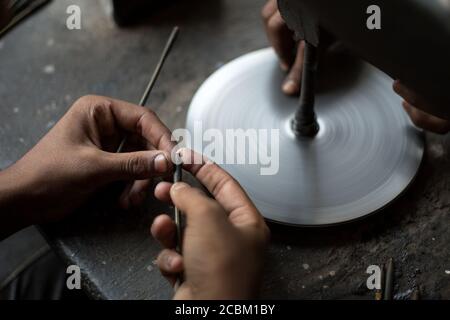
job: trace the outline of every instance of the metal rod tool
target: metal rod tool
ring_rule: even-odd
[[[8,4],[8,9],[13,15],[10,22],[4,27],[0,31],[0,38],[4,36],[8,32],[17,25],[28,16],[30,15],[51,1],[49,0],[42,0],[24,1],[20,1],[16,0],[12,1]]]
[[[375,292],[375,300],[379,301],[383,300],[384,296],[385,286],[385,268],[384,264],[381,268],[381,272],[380,283],[381,288]]]
[[[140,101],[139,105],[143,107],[146,105],[148,98],[154,87],[163,67],[166,60],[169,55],[177,37],[179,32],[179,27],[174,27],[174,28],[167,42],[162,54],[150,81],[149,82],[143,95]],[[125,136],[116,152],[121,153],[128,139],[128,136]]]
[[[174,213],[174,218],[176,226],[176,251],[180,254],[182,254],[182,214],[180,210],[175,206]],[[183,164],[180,156],[177,152],[176,159],[174,175],[174,183],[178,183],[183,181]],[[174,287],[175,292],[178,290],[183,280],[182,274],[178,275],[176,283]]]
[[[302,75],[301,91],[299,105],[292,124],[293,130],[297,136],[304,137],[315,137],[319,130],[319,127],[314,109],[315,103],[315,88],[317,65],[318,59],[317,48],[311,44],[305,42],[305,51]]]
[[[393,300],[394,280],[394,262],[392,258],[390,258],[387,264],[386,276],[385,280],[384,299],[385,300]]]

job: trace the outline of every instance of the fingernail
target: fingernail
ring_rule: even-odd
[[[185,183],[181,182],[177,183],[172,186],[172,190],[174,191],[178,191],[187,187],[188,187],[190,186]]]
[[[161,173],[165,173],[168,169],[168,162],[164,154],[160,154],[154,158],[154,168],[156,172]]]
[[[285,82],[282,89],[283,89],[283,92],[287,94],[292,94],[296,93],[298,89],[296,84],[293,80],[289,80]]]
[[[166,265],[167,269],[171,269],[172,267],[173,262],[171,256],[168,255],[166,258]]]

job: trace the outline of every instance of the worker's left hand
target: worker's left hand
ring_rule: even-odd
[[[194,175],[211,193],[212,199],[205,193],[184,183],[171,184],[167,182],[160,183],[155,190],[155,196],[162,201],[172,202],[185,214],[186,220],[182,247],[183,255],[181,256],[174,250],[176,229],[175,224],[168,215],[161,215],[155,219],[151,231],[153,235],[165,248],[157,259],[160,270],[174,285],[176,273],[184,272],[185,280],[173,298],[184,300],[209,299],[255,299],[257,295],[262,274],[264,251],[269,239],[269,231],[261,215],[237,181],[217,165],[184,148],[181,154],[186,169]],[[197,159],[196,164],[190,165],[192,159]]]
[[[415,125],[420,128],[428,131],[440,134],[447,134],[450,130],[450,121],[443,119],[428,113],[423,110],[427,110],[427,102],[421,97],[397,80],[394,83],[394,91],[398,94],[404,99],[403,104],[404,109],[408,114]]]
[[[28,224],[34,224],[57,220],[70,213],[100,189],[110,183],[117,181],[130,182],[130,186],[122,197],[121,202],[124,207],[143,202],[148,188],[150,178],[165,175],[171,171],[172,165],[170,154],[174,144],[171,140],[171,132],[152,111],[129,103],[108,98],[95,96],[89,96],[79,99],[67,113],[38,144],[13,166],[0,173],[2,183],[9,184],[15,192],[11,192],[16,200],[13,207],[15,211],[19,211],[26,214]],[[139,141],[146,142],[136,149],[142,151],[116,154],[116,150],[125,135],[130,136],[128,142]]]

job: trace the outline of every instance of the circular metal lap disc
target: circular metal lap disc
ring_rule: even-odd
[[[375,212],[390,203],[404,191],[414,178],[419,168],[424,150],[423,134],[415,129],[401,106],[401,99],[392,91],[392,80],[382,72],[366,63],[361,62],[358,73],[352,81],[343,81],[339,79],[351,72],[333,73],[327,77],[337,79],[341,85],[331,88],[319,90],[316,96],[316,110],[320,127],[320,133],[314,138],[296,138],[291,129],[290,124],[298,104],[298,99],[284,96],[280,89],[284,76],[279,69],[277,58],[271,49],[264,49],[246,55],[231,62],[220,69],[205,82],[194,97],[188,114],[187,127],[194,139],[196,134],[213,128],[224,136],[224,157],[218,151],[211,157],[239,181],[265,218],[280,223],[305,226],[331,225],[350,221]],[[262,135],[250,135],[244,148],[238,149],[225,138],[229,129],[278,130],[280,139],[270,140],[272,131],[268,131],[267,146]],[[249,151],[255,151],[258,141],[264,147],[257,150],[271,158],[272,162],[260,161],[256,164],[249,164]],[[223,163],[231,151],[246,155],[247,164]],[[275,175],[261,175],[262,168],[274,170]],[[193,145],[197,152],[205,152],[204,147],[212,143],[204,141],[202,148]]]

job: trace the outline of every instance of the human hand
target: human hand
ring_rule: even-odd
[[[282,86],[282,91],[288,95],[294,95],[298,94],[300,90],[303,65],[305,43],[302,41],[298,42],[294,41],[294,33],[288,28],[279,11],[278,8],[277,0],[269,0],[265,6],[264,6],[261,14],[263,19],[267,35],[269,40],[280,60],[280,66],[282,70],[288,73],[286,78]]]
[[[423,111],[428,109],[428,103],[424,99],[397,80],[395,81],[393,86],[395,92],[401,96],[406,101],[403,101],[403,107],[410,117],[414,124],[418,127],[428,131],[440,134],[445,134],[450,132],[450,121],[440,118]]]
[[[108,98],[95,96],[88,96],[79,99],[67,113],[38,144],[13,166],[0,173],[2,196],[0,196],[0,206],[9,207],[22,218],[22,227],[31,224],[39,224],[60,219],[70,213],[101,188],[112,182],[119,181],[128,181],[132,184],[121,198],[122,206],[127,207],[130,203],[137,204],[144,201],[144,193],[148,186],[150,178],[167,174],[171,169],[170,153],[173,145],[170,132],[152,111],[124,102]],[[138,150],[145,150],[139,152],[116,154],[117,149],[126,132],[130,141],[146,141]]]
[[[210,198],[200,190],[183,183],[172,184],[165,182],[160,183],[155,190],[156,197],[164,201],[171,201],[185,214],[186,220],[182,248],[182,256],[175,252],[176,225],[168,215],[161,215],[154,220],[151,230],[152,235],[167,249],[162,251],[157,260],[160,270],[174,285],[177,274],[183,273],[185,281],[175,294],[174,299],[186,300],[207,299],[248,299],[256,297],[262,275],[264,251],[269,239],[269,230],[260,214],[239,184],[227,173],[218,166],[206,160],[200,165],[186,165],[185,169],[189,171],[207,188],[214,198]],[[184,163],[192,163],[191,159],[196,156],[188,150],[184,150],[181,154]]]

